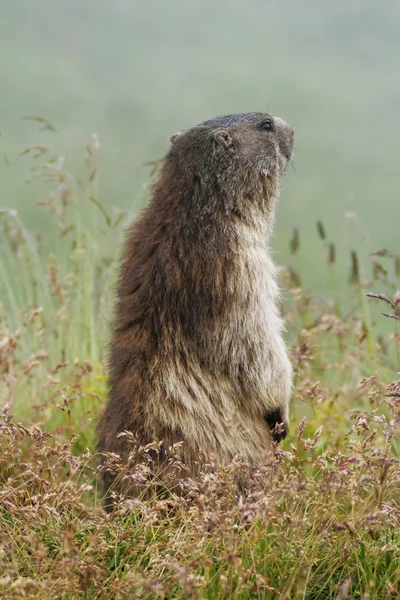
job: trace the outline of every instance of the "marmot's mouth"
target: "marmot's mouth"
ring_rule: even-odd
[[[281,170],[286,170],[286,169],[288,165],[291,161],[293,157],[293,152],[290,150],[280,153],[279,158],[279,166]]]
[[[288,163],[293,159],[294,154],[293,150],[290,150],[284,154],[286,158]]]
[[[283,162],[286,166],[292,159],[294,154],[293,149],[294,148],[284,145],[283,147],[281,146],[279,150],[279,162],[281,163]]]

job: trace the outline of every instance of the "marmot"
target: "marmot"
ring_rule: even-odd
[[[276,440],[286,435],[288,424],[288,404],[292,383],[292,371],[282,334],[283,325],[277,305],[279,296],[276,273],[269,246],[282,179],[293,152],[293,130],[281,119],[262,113],[247,113],[214,118],[173,136],[152,191],[152,199],[128,232],[123,247],[110,356],[109,398],[99,426],[99,451],[119,454],[127,462],[131,446],[121,432],[131,431],[139,444],[146,445],[156,439],[164,443],[160,461],[167,461],[168,447],[182,441],[182,460],[190,474],[198,472],[200,456],[212,454],[218,464],[226,464],[237,455],[253,464],[260,461]],[[135,496],[135,486],[126,479],[123,485],[109,473],[104,476],[106,490]]]

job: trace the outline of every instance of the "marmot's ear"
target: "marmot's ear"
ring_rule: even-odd
[[[172,146],[178,138],[182,136],[184,132],[182,131],[180,131],[170,136],[169,139],[170,146]]]
[[[225,130],[220,130],[215,133],[215,138],[224,148],[230,152],[232,152],[234,148],[233,149],[234,144],[233,139],[229,133]]]

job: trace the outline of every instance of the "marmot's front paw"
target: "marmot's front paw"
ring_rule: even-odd
[[[288,425],[285,423],[280,409],[276,409],[265,414],[264,418],[271,432],[272,437],[274,441],[278,443],[285,438],[288,432]]]

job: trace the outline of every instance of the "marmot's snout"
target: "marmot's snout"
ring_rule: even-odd
[[[288,163],[292,158],[293,154],[294,136],[294,132],[292,128],[283,120],[275,116],[274,120],[277,131],[280,151],[287,161]]]

